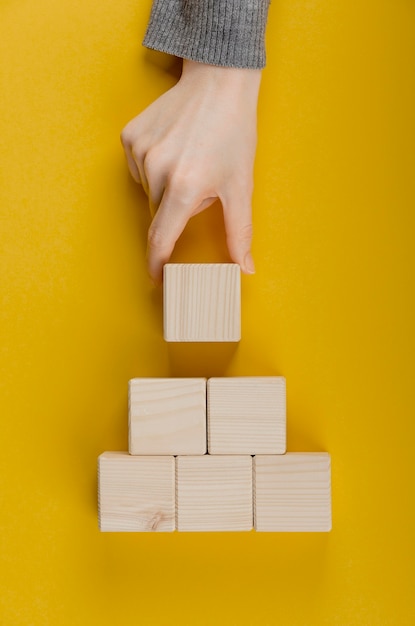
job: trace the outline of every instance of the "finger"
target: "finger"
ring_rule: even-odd
[[[151,153],[146,155],[143,164],[144,175],[146,179],[148,187],[148,193],[150,212],[152,218],[154,218],[163,197],[167,179],[167,173],[165,173],[165,169],[161,163],[156,158],[155,160]]]
[[[168,190],[166,190],[155,216],[150,226],[148,235],[147,258],[147,264],[149,273],[155,284],[160,284],[162,281],[163,266],[168,262],[173,251],[176,243],[183,231],[193,210],[193,206],[180,205],[180,201],[175,198]]]
[[[253,233],[252,220],[252,209],[250,199],[242,198],[236,196],[227,200],[222,199],[224,218],[228,249],[232,260],[239,265],[244,273],[251,274],[255,274],[255,268],[251,252],[252,237]]]
[[[145,170],[144,163],[145,156],[142,151],[141,151],[134,146],[131,151],[131,157],[134,163],[139,174],[139,181],[142,185],[145,192],[148,197],[149,194],[149,185]]]
[[[129,170],[131,175],[135,181],[139,184],[141,184],[141,179],[139,171],[137,166],[130,151],[125,149],[125,153]]]
[[[203,201],[193,209],[188,210],[184,209],[181,220],[178,216],[180,212],[175,212],[172,224],[170,221],[170,210],[165,208],[164,204],[158,209],[150,199],[150,207],[154,217],[157,211],[157,219],[154,218],[149,231],[147,255],[148,272],[156,285],[161,283],[164,264],[168,262],[173,251],[175,244],[182,233],[189,219],[196,215],[215,202],[218,198],[212,197]]]
[[[120,137],[126,158],[129,171],[134,180],[139,184],[141,184],[141,180],[138,168],[134,159],[132,152],[132,144],[130,140],[129,135],[126,128],[122,130],[121,137]]]

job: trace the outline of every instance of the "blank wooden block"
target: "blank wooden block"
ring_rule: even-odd
[[[164,268],[164,337],[167,342],[236,342],[240,340],[241,332],[240,281],[240,267],[236,264],[166,264]]]
[[[178,531],[247,531],[253,528],[252,469],[252,456],[212,456],[206,456],[176,457],[176,526]]]
[[[208,380],[207,395],[208,421],[208,448],[209,454],[282,454],[286,452],[286,392],[285,379],[281,377],[231,377],[227,378],[212,378]]]
[[[206,378],[137,378],[129,381],[129,453],[136,455],[168,455],[205,454],[207,445],[206,426]]]
[[[99,526],[101,531],[117,532],[124,531],[147,532],[173,531],[175,527],[175,464],[174,457],[134,457],[125,452],[105,452],[98,458],[98,500]]]
[[[331,485],[330,456],[326,453],[288,453],[284,456],[254,456],[254,501],[255,527],[256,531],[305,532],[326,532],[331,530]]]

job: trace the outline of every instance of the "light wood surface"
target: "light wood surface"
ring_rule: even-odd
[[[210,454],[283,454],[286,450],[286,386],[284,377],[229,377],[208,379],[207,390],[208,424],[208,450]]]
[[[166,264],[164,268],[164,337],[167,342],[238,342],[241,336],[240,267],[236,264]]]
[[[326,453],[288,453],[282,456],[274,455],[255,456],[253,460],[255,529],[258,531],[303,532],[321,531],[326,532],[331,530],[331,483],[330,456]]]
[[[134,457],[125,452],[105,452],[98,458],[98,502],[99,526],[101,531],[118,532],[122,531],[151,532],[173,531],[175,527],[175,464],[174,457]]]
[[[207,448],[206,435],[206,378],[137,378],[129,381],[129,453],[136,455],[169,455],[204,454]]]
[[[176,526],[179,531],[247,531],[253,528],[252,465],[252,456],[214,456],[206,455],[197,457],[176,457]]]

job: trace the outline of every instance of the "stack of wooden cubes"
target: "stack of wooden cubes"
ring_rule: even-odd
[[[129,382],[129,452],[105,452],[98,458],[99,525],[102,531],[249,531],[329,531],[331,527],[331,497],[330,458],[327,453],[286,453],[286,401],[285,378],[274,377],[181,378],[136,378]],[[172,265],[165,266],[164,283],[164,328],[166,341],[237,341],[240,337],[240,267],[232,264],[204,265]]]

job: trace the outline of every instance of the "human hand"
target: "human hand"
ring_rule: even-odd
[[[251,254],[252,228],[251,198],[253,187],[253,169],[256,146],[256,114],[261,70],[218,67],[184,60],[182,75],[178,83],[127,124],[120,135],[130,171],[136,182],[141,183],[148,196],[153,219],[148,234],[147,262],[149,273],[156,284],[161,282],[163,265],[168,262],[177,240],[183,231],[189,219],[209,206],[218,198],[222,203],[228,250],[232,260],[240,265],[244,273],[255,273]]]

